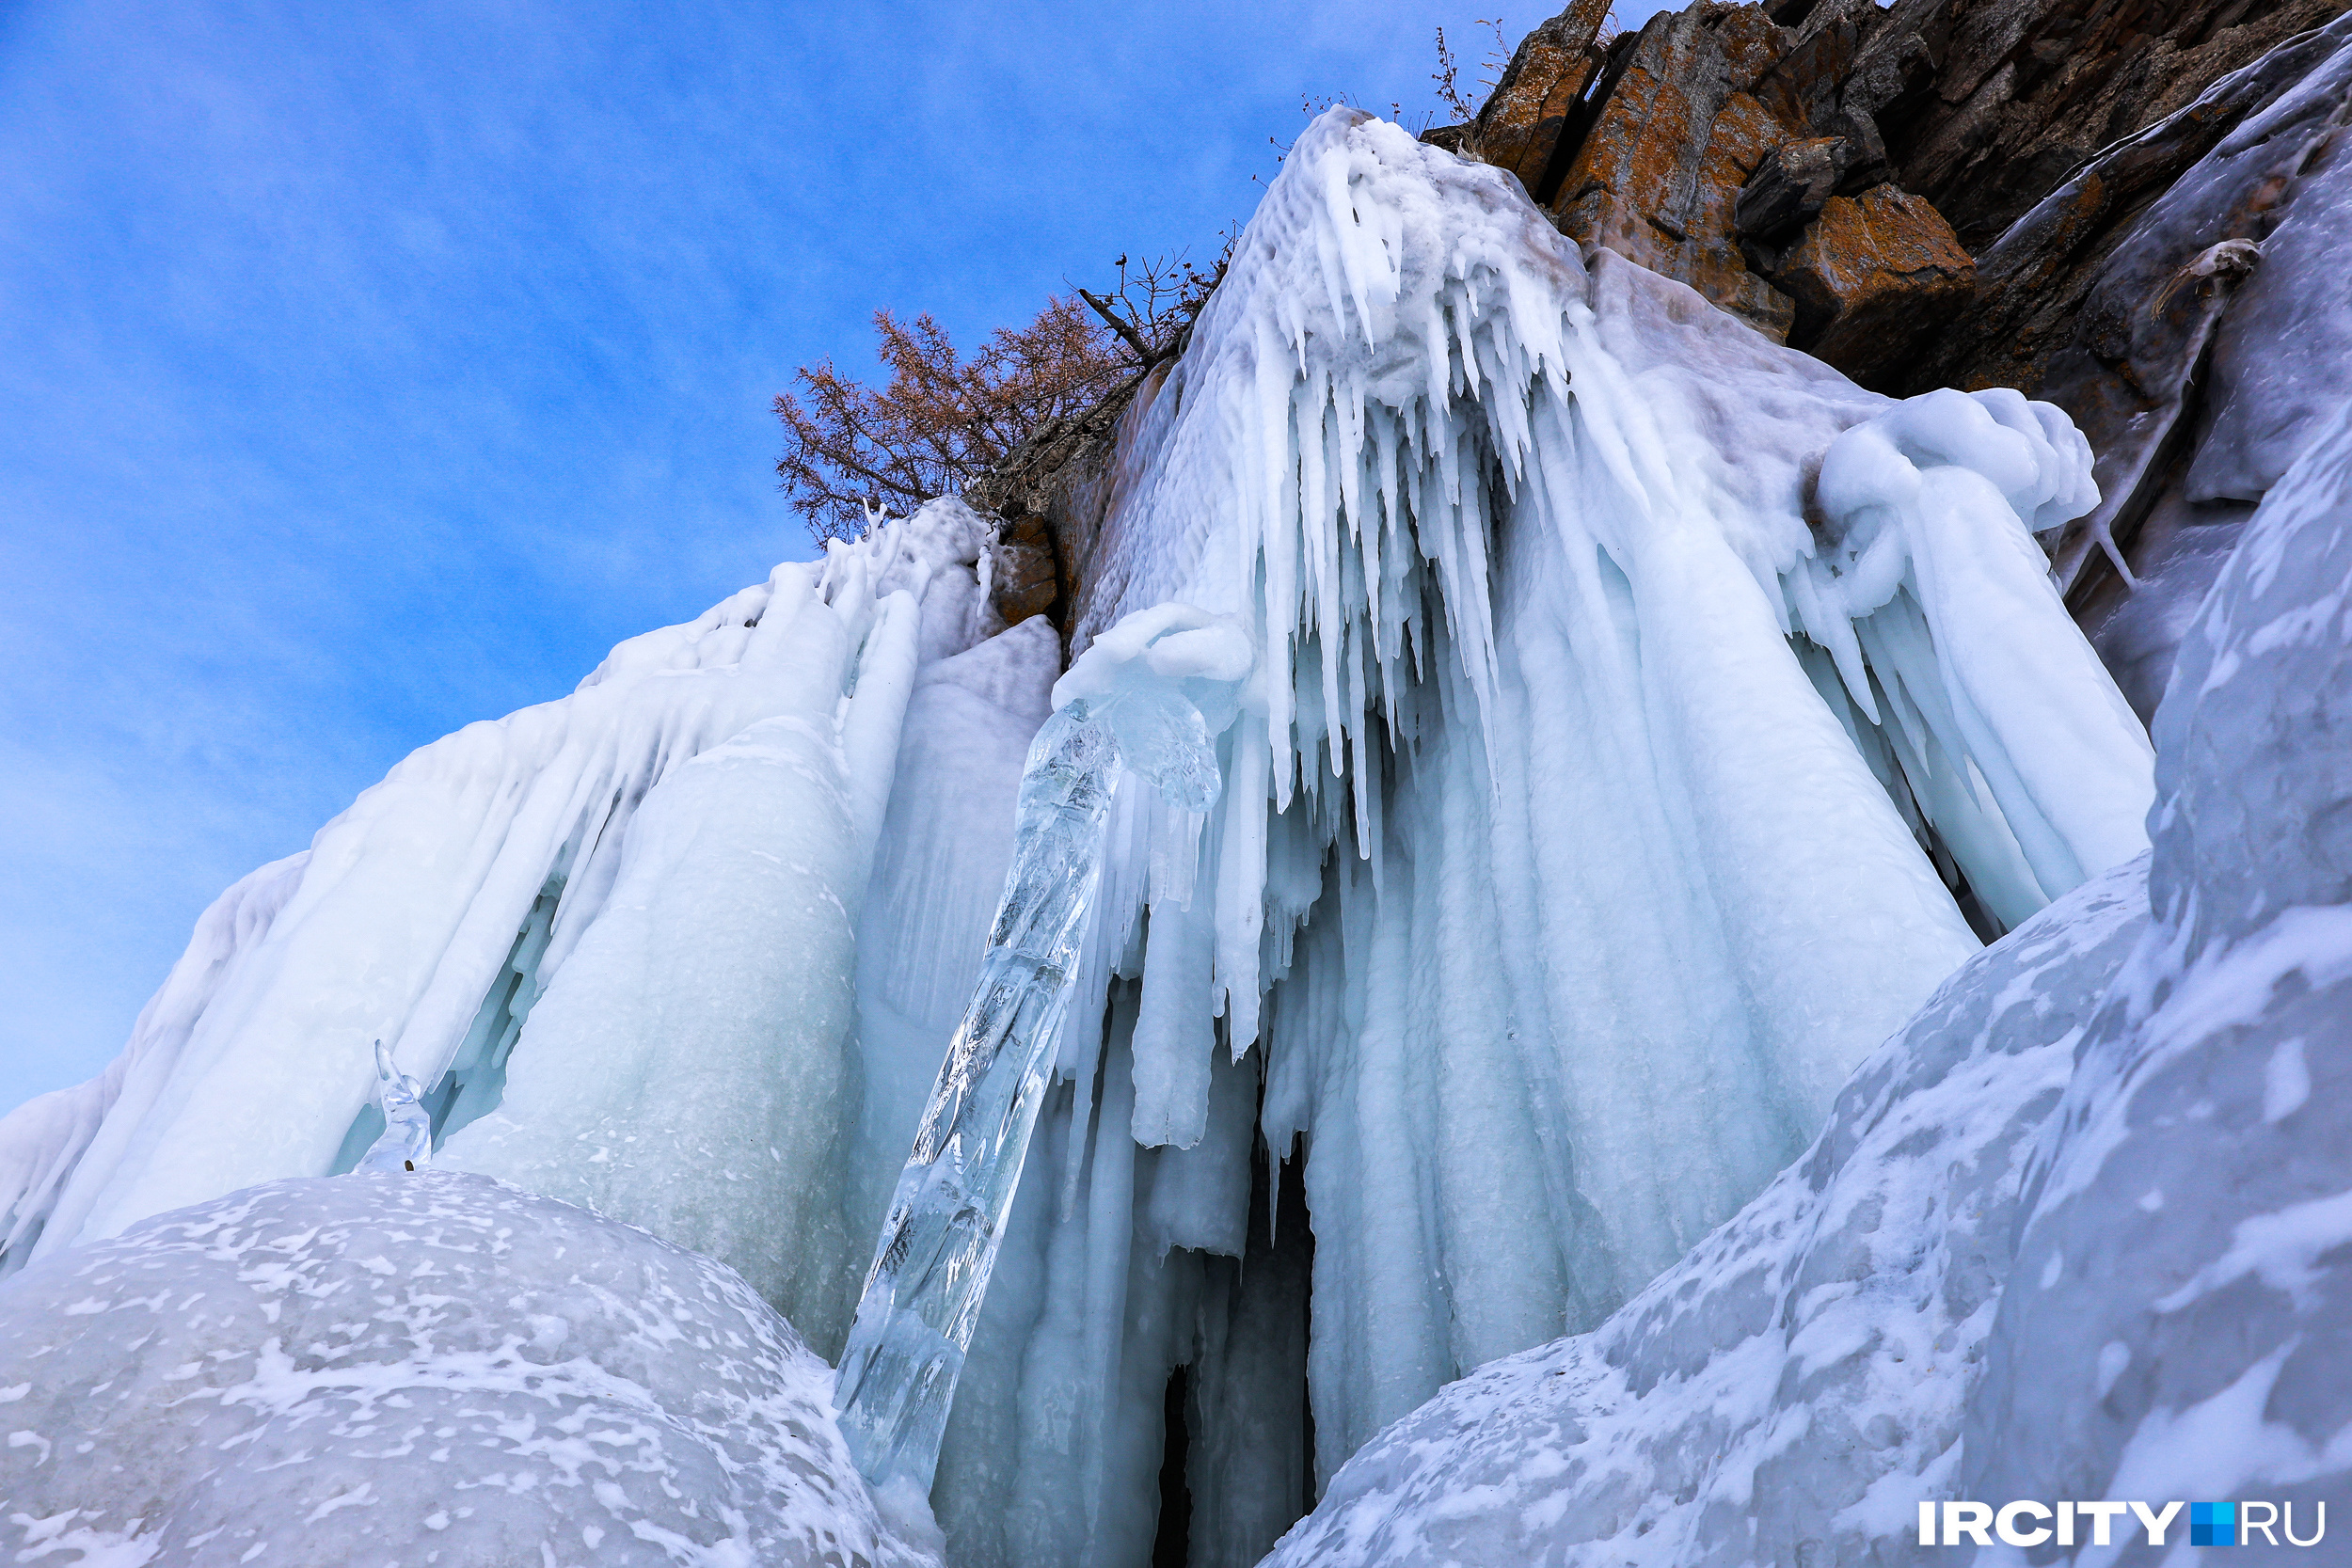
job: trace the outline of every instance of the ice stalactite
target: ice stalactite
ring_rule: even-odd
[[[947,1049],[882,1229],[841,1365],[839,1403],[844,1432],[865,1475],[879,1488],[906,1481],[929,1494],[946,1423],[1041,1102],[1100,871],[1104,819],[1122,770],[1139,774],[1173,807],[1194,815],[1210,810],[1221,790],[1213,737],[1230,723],[1253,656],[1244,634],[1182,605],[1139,611],[1097,641],[1056,688],[1057,709],[1034,739],[1020,788],[1014,856],[973,993]]]

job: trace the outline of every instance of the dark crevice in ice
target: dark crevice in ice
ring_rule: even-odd
[[[1190,1446],[1190,1367],[1182,1365],[1170,1370],[1164,1396],[1165,1439],[1159,1481],[1159,1514],[1152,1559],[1152,1568],[1189,1568],[1192,1498],[1186,1476]]]

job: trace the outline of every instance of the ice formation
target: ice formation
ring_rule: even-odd
[[[1302,1138],[1313,1237],[1312,1431],[1319,1476],[1443,1384],[1489,1359],[1598,1320],[1763,1186],[1818,1128],[1841,1081],[1978,945],[1949,886],[1989,931],[2139,851],[2151,785],[2148,743],[2053,594],[2029,532],[2090,505],[2087,450],[2059,415],[2008,393],[1878,399],[1604,252],[1589,269],[1502,175],[1415,145],[1393,128],[1335,111],[1297,144],[1181,361],[1137,416],[1124,490],[1103,528],[1079,638],[1136,605],[1175,597],[1242,616],[1265,652],[1268,716],[1228,739],[1228,799],[1201,831],[1130,820],[1130,852],[1106,871],[1097,962],[1142,983],[1131,1008],[1113,985],[1106,1072],[1129,1062],[1134,1101],[1100,1101],[1159,1149],[1142,1243],[1238,1252],[1240,1180],[1216,1183],[1201,1154],[1250,1146],[1248,1116],[1226,1132],[1207,1059],[1263,1048],[1263,1145],[1282,1157]],[[1093,1034],[1073,1028],[1064,1064],[1080,1089],[1065,1148],[1084,1142]],[[1046,1240],[1046,1303],[1082,1290],[1077,1249]],[[1168,1006],[1170,981],[1209,1001]]]
[[[1597,1323],[1769,1184],[1821,1125],[1850,1071],[1992,935],[2142,850],[2149,746],[2051,590],[2029,533],[2092,504],[2084,442],[2054,411],[2003,392],[1879,398],[1604,250],[1588,265],[1505,175],[1337,110],[1297,142],[1180,358],[1127,414],[1107,515],[1076,586],[1079,656],[1133,612],[1177,601],[1232,620],[1260,659],[1248,711],[1214,743],[1224,796],[1205,813],[1128,787],[1108,807],[1095,913],[1076,954],[1071,1006],[942,1444],[932,1498],[961,1565],[1150,1561],[1168,1433],[1183,1433],[1195,1563],[1253,1562],[1373,1434],[1472,1368]],[[632,1222],[731,1263],[830,1356],[977,968],[1009,861],[1021,768],[1064,653],[1051,626],[995,624],[983,523],[949,499],[621,649],[573,696],[423,748],[291,861],[227,895],[108,1078],[0,1122],[4,1268],[259,1180],[335,1170],[367,1148],[371,1037],[426,1085],[440,1166],[486,1172]]]
[[[2079,889],[1968,962],[1851,1078],[1810,1153],[1594,1332],[1490,1363],[1386,1431],[1342,1467],[1317,1511],[1284,1542],[1267,1568],[1330,1562],[1382,1568],[1444,1564],[1672,1568],[1898,1560],[1920,1497],[1970,1497],[1956,1476],[1966,1400],[1981,1369],[2036,1133],[2065,1086],[2085,1025],[2113,973],[2146,926],[2145,864],[2137,859]]]
[[[353,1168],[365,1173],[412,1172],[428,1166],[431,1159],[433,1132],[431,1115],[422,1102],[424,1088],[416,1079],[399,1071],[380,1039],[374,1043],[377,1076],[376,1104],[383,1129]]]
[[[839,1212],[842,1132],[857,1103],[852,935],[918,660],[954,653],[994,630],[976,567],[984,530],[969,510],[948,500],[812,566],[788,564],[691,622],[625,641],[567,698],[469,728],[418,752],[319,833],[309,852],[264,869],[222,896],[106,1079],[11,1116],[4,1143],[15,1180],[0,1199],[11,1240],[0,1267],[119,1230],[137,1218],[271,1178],[349,1169],[381,1129],[370,1042],[378,1037],[426,1090],[440,1164],[488,1171],[638,1223],[732,1263],[828,1350],[838,1349],[863,1254]]]
[[[2152,855],[2095,879],[1970,961],[1853,1078],[1808,1155],[1598,1329],[1481,1369],[1359,1451],[1266,1565],[1665,1565],[1948,1562],[1951,1549],[1916,1544],[1918,1499],[2258,1497],[2296,1505],[2305,1531],[2352,1478],[2352,1148],[2329,1135],[2352,1066],[2352,870],[2341,824],[2352,818],[2352,754],[2344,746],[2352,676],[2352,405],[2329,420],[2264,503],[2193,625],[2157,722],[2160,793]],[[2035,1555],[2088,1565],[2179,1560],[2141,1543]],[[2025,1561],[1998,1547],[1977,1561]]]
[[[0,1286],[0,1405],[12,1434],[0,1452],[0,1534],[15,1561],[210,1568],[219,1565],[534,1562],[580,1568],[938,1567],[933,1551],[880,1518],[831,1418],[830,1370],[735,1273],[633,1228],[475,1175],[391,1172],[274,1182],[145,1221],[109,1241],[52,1256]]]
[[[1057,710],[1034,739],[1019,790],[1015,853],[971,999],[950,1040],[886,1218],[843,1356],[838,1399],[844,1430],[863,1473],[879,1487],[903,1478],[930,1493],[942,1435],[1042,1099],[1100,871],[1104,820],[1122,769],[1140,775],[1175,807],[1195,814],[1211,809],[1222,789],[1212,740],[1231,721],[1253,656],[1245,636],[1184,605],[1139,611],[1094,643],[1056,687]]]

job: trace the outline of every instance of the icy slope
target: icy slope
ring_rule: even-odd
[[[2345,1372],[2352,1157],[2341,1109],[2352,943],[2339,823],[2352,808],[2344,707],[2352,703],[2352,410],[2345,411],[2267,499],[2192,628],[2158,723],[2161,788],[2153,857],[2088,885],[1972,961],[1855,1076],[1809,1155],[1599,1329],[1480,1370],[1359,1450],[1268,1565],[1943,1562],[1950,1551],[1915,1545],[1917,1498],[2255,1497],[2297,1502],[2304,1531],[2352,1470],[2352,1379]],[[2143,1544],[2065,1555],[2084,1562],[2172,1560]]]
[[[2352,1153],[2344,1098],[2352,1083],[2352,406],[2344,404],[2266,497],[2185,638],[2157,725],[2160,796],[2149,887],[2154,919],[2088,1028],[2074,1077],[2038,1149],[2013,1271],[1969,1418],[1962,1481],[1973,1496],[2024,1496],[2026,1484],[2105,1487],[2104,1495],[2295,1499],[2306,1531],[2321,1498],[2342,1509],[2352,1461]]]
[[[938,1560],[891,1533],[852,1467],[829,1409],[830,1370],[733,1272],[622,1225],[473,1176],[429,1172],[280,1181],[151,1219],[114,1239],[58,1255],[0,1286],[0,1392],[14,1436],[0,1454],[0,1536],[20,1560],[187,1568],[436,1561],[452,1568],[516,1563],[914,1568]]]

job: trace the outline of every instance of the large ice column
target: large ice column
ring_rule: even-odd
[[[2044,578],[2030,533],[2091,505],[2088,448],[2058,412],[1997,391],[1890,402],[1723,317],[1687,289],[1562,240],[1511,181],[1349,111],[1333,111],[1296,143],[1125,460],[1134,470],[1090,562],[1077,642],[1138,605],[1178,597],[1243,617],[1265,651],[1267,713],[1227,741],[1228,800],[1210,823],[1138,822],[1104,876],[1105,976],[1140,932],[1141,1014],[1132,1035],[1135,1135],[1175,1151],[1208,1143],[1211,1055],[1263,1054],[1265,1145],[1306,1137],[1315,1230],[1315,1430],[1321,1473],[1454,1375],[1606,1313],[1756,1192],[1812,1135],[1850,1069],[1993,931],[2144,847],[2150,749]],[[1075,1030],[1063,1067],[1086,1091],[1096,1037]]]
[[[1057,711],[1036,736],[1020,787],[1014,856],[970,1002],[948,1044],[883,1227],[842,1361],[840,1404],[845,1431],[862,1470],[878,1487],[905,1481],[929,1493],[944,1432],[1040,1110],[1100,871],[1103,823],[1121,771],[1134,771],[1186,813],[1207,811],[1221,790],[1213,736],[1232,719],[1236,693],[1253,660],[1246,635],[1183,605],[1138,612],[1099,639],[1056,688]]]
[[[437,1136],[496,1106],[531,1111],[530,1136],[609,1149],[577,1192],[731,1260],[826,1334],[845,1327],[854,1249],[821,1197],[841,1185],[829,1106],[856,1093],[848,990],[850,937],[895,767],[901,721],[918,662],[960,651],[997,629],[977,570],[986,526],[960,502],[946,499],[810,565],[788,564],[696,619],[626,641],[571,695],[425,746],[321,832],[310,850],[224,897],[110,1077],[72,1100],[88,1131],[51,1109],[10,1124],[8,1159],[27,1170],[15,1209],[40,1222],[41,1249],[109,1233],[139,1216],[278,1175],[325,1173],[368,1142],[375,1037],[427,1088]],[[792,1223],[777,1230],[739,1202],[741,1182],[794,1196]],[[478,1118],[460,1138],[489,1141]]]

